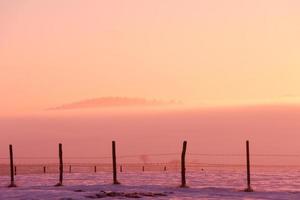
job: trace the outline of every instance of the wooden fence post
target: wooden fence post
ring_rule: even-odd
[[[46,173],[46,166],[43,167],[43,172]]]
[[[164,171],[167,171],[167,167],[165,165],[164,167]]]
[[[58,183],[54,186],[62,186],[63,184],[63,156],[62,145],[63,144],[59,143],[59,183]]]
[[[186,178],[185,174],[186,170],[185,163],[185,159],[186,151],[187,141],[184,141],[183,144],[183,146],[181,158],[181,187],[187,187],[186,184]]]
[[[253,192],[253,189],[251,187],[250,170],[250,157],[249,146],[249,142],[247,139],[246,144],[246,154],[247,170],[247,188],[243,191],[248,192]]]
[[[14,170],[13,154],[13,149],[11,144],[9,145],[10,161],[10,168],[11,182],[9,186],[10,187],[16,187],[15,181],[14,178],[15,173]]]
[[[112,153],[113,169],[113,184],[120,184],[117,180],[117,169],[116,154],[116,146],[115,141],[112,141]]]
[[[97,166],[94,166],[94,171],[96,174],[97,170]]]
[[[145,167],[143,165],[142,167],[142,171],[144,172],[145,171]]]

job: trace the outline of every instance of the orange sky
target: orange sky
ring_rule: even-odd
[[[149,99],[176,100],[182,101],[185,105],[204,106],[249,104],[300,103],[300,61],[299,57],[300,43],[300,4],[298,0],[277,1],[273,0],[231,0],[191,1],[161,0],[146,1],[140,0],[118,1],[78,1],[74,0],[50,1],[29,0],[25,1],[0,1],[0,89],[1,93],[0,108],[2,115],[33,112],[71,102],[94,98],[110,96],[137,97]]]

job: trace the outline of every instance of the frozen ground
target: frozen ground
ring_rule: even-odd
[[[226,199],[234,200],[235,199],[281,199],[283,200],[300,199],[300,171],[293,169],[289,170],[257,171],[253,172],[253,187],[256,191],[252,193],[247,193],[240,191],[245,188],[245,180],[244,171],[230,170],[208,170],[197,172],[189,172],[187,176],[187,181],[190,188],[179,188],[180,176],[178,172],[127,172],[119,173],[119,181],[123,184],[117,185],[111,185],[111,173],[106,172],[92,173],[77,173],[65,174],[64,187],[53,187],[57,182],[57,174],[18,175],[16,178],[17,188],[7,188],[9,181],[9,177],[5,176],[0,176],[0,199],[22,199],[26,200],[41,199],[58,199],[63,200],[70,199],[90,199],[93,197],[101,197],[101,191],[110,192],[123,192],[127,194],[134,193],[142,193],[137,195],[145,199]],[[128,197],[118,197],[108,197],[108,199],[128,199]],[[152,197],[143,196],[143,193],[147,195]]]

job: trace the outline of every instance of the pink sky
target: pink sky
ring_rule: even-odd
[[[93,139],[109,141],[113,138],[123,140],[129,147],[131,140],[135,145],[139,140],[150,139],[149,146],[138,146],[136,150],[146,151],[157,145],[160,151],[167,151],[162,145],[170,138],[175,139],[169,149],[177,148],[185,137],[194,141],[193,151],[212,152],[211,145],[216,145],[218,151],[223,151],[222,146],[224,141],[230,141],[224,148],[229,152],[239,152],[245,139],[249,138],[257,142],[257,152],[277,152],[298,153],[297,144],[299,128],[300,78],[300,39],[300,4],[298,0],[279,1],[275,0],[216,0],[206,1],[196,0],[184,1],[174,0],[84,1],[74,0],[46,1],[32,0],[20,1],[14,0],[0,1],[0,126],[0,131],[3,138],[0,142],[1,149],[9,143],[17,143],[25,154],[32,151],[27,148],[34,144],[41,144],[49,149],[60,140],[73,145],[79,141],[84,141],[87,132],[86,144],[97,146]],[[65,105],[86,103],[91,99],[111,98],[142,99],[147,102],[175,102],[175,104],[156,107],[151,103],[147,103],[144,108],[131,107],[106,109],[98,105],[87,110],[78,107],[72,111],[47,109]],[[162,136],[161,143],[156,145],[154,137]],[[107,122],[104,126],[98,124],[98,119]],[[117,115],[117,121],[111,120],[110,115]],[[142,118],[131,118],[138,113]],[[109,102],[110,107],[114,107],[113,102]],[[128,153],[135,150],[127,149]],[[136,121],[142,125],[137,126]]]
[[[12,118],[0,118],[1,135],[0,146],[0,157],[7,157],[9,143],[14,144],[16,157],[57,157],[57,146],[58,142],[63,142],[65,157],[102,157],[111,155],[111,140],[117,140],[118,155],[132,155],[177,153],[177,156],[157,157],[150,157],[150,162],[165,162],[175,159],[179,159],[183,140],[188,140],[188,153],[199,154],[245,154],[245,140],[249,139],[251,143],[251,154],[300,154],[299,144],[300,116],[300,107],[290,106],[262,106],[257,107],[205,109],[157,111],[150,110],[146,111],[106,113],[74,113],[62,116],[39,116]],[[274,164],[278,165],[293,164],[300,164],[299,157],[252,157],[253,164]],[[188,156],[188,159],[200,162],[217,163],[244,164],[245,157],[202,157]],[[17,160],[19,164],[29,160]],[[128,162],[128,159],[124,159],[119,162]],[[77,163],[83,160],[70,160]],[[133,161],[140,161],[137,156]],[[93,162],[100,161],[94,158]],[[108,158],[105,162],[111,162]]]

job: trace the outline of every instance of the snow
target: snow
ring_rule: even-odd
[[[64,177],[64,186],[58,187],[53,186],[58,182],[58,174],[43,174],[21,175],[16,175],[16,184],[19,186],[15,188],[8,188],[9,180],[9,176],[0,176],[0,199],[22,199],[26,200],[49,199],[65,200],[66,199],[87,199],[112,192],[120,192],[116,194],[130,194],[135,193],[143,199],[226,199],[277,199],[281,200],[300,199],[300,173],[297,169],[271,170],[259,170],[253,172],[252,183],[255,192],[247,193],[242,191],[245,187],[245,175],[243,170],[239,170],[209,169],[210,170],[187,172],[187,180],[188,188],[180,188],[180,174],[177,172],[124,172],[118,174],[118,178],[122,185],[112,185],[112,174],[108,172],[90,173],[66,173]],[[127,199],[127,197],[121,196],[116,196],[112,197],[108,197],[108,199]],[[146,193],[147,195],[156,194],[160,195],[149,197],[142,195]]]

